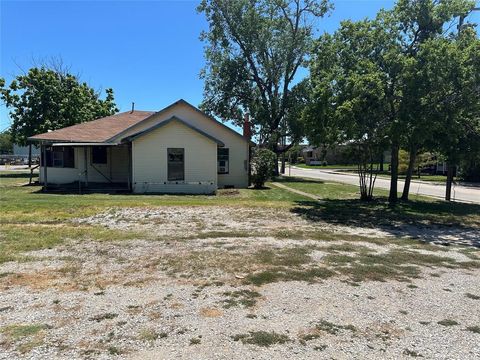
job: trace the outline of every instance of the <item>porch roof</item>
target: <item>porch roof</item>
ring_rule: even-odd
[[[98,143],[88,142],[81,143],[79,142],[76,143],[72,142],[67,142],[65,143],[53,143],[52,146],[55,147],[60,147],[67,146],[78,147],[97,146],[116,146],[120,144],[118,143],[114,143],[96,142]]]

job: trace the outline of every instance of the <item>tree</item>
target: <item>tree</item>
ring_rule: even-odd
[[[429,109],[437,119],[434,129],[435,148],[445,157],[448,167],[447,176],[446,201],[451,199],[451,189],[455,167],[464,159],[480,150],[480,72],[480,40],[477,36],[474,29],[469,29],[464,31],[457,37],[438,39],[428,42],[424,48],[424,55],[426,59],[426,70],[434,84],[429,95]]]
[[[257,189],[263,188],[266,181],[271,177],[274,172],[274,168],[276,163],[276,155],[271,151],[265,148],[255,148],[252,155],[251,164],[251,179],[254,186]]]
[[[10,116],[12,120],[11,132],[14,142],[23,145],[27,143],[27,138],[35,134],[57,129],[113,114],[117,112],[112,89],[106,89],[106,99],[100,99],[100,93],[88,86],[85,82],[81,83],[77,77],[66,72],[49,68],[43,66],[31,68],[26,74],[16,76],[14,80],[7,87],[4,79],[0,79],[0,97],[10,109]]]
[[[0,133],[0,154],[11,154],[13,151],[13,144],[10,132],[7,130]]]
[[[390,134],[395,133],[397,104],[396,80],[401,68],[397,61],[398,47],[395,37],[385,30],[385,24],[388,18],[381,18],[374,20],[366,20],[358,22],[344,21],[341,26],[333,35],[325,34],[318,40],[311,63],[311,80],[313,92],[310,101],[304,112],[305,127],[309,140],[317,145],[325,141],[333,143],[351,143],[355,149],[359,173],[361,197],[365,201],[372,199],[377,169],[373,167],[385,147]]]
[[[445,38],[452,35],[452,22],[455,18],[464,14],[474,6],[474,1],[466,0],[449,0],[445,1],[427,0],[422,1],[404,0],[399,0],[392,13],[398,26],[400,43],[404,60],[401,89],[400,120],[403,125],[403,145],[409,152],[409,159],[402,199],[408,200],[411,179],[413,174],[416,158],[420,150],[431,147],[434,136],[433,130],[438,119],[431,110],[432,104],[430,95],[437,87],[443,85],[431,80],[442,78],[436,76],[425,57],[424,47],[432,46],[432,40]]]
[[[391,179],[389,195],[389,203],[397,202],[397,188],[399,164],[399,152],[402,146],[409,150],[410,156],[403,198],[408,200],[409,186],[418,151],[424,147],[431,148],[438,138],[434,131],[439,128],[438,105],[442,97],[432,98],[430,94],[443,88],[442,81],[448,81],[448,74],[457,73],[454,69],[449,73],[440,73],[444,68],[440,65],[436,70],[431,67],[424,47],[433,46],[433,40],[446,39],[449,34],[448,22],[469,10],[474,2],[468,0],[399,0],[392,11],[379,11],[375,19],[356,22],[344,21],[334,35],[322,35],[311,61],[312,102],[304,113],[309,137],[317,143],[334,129],[338,141],[369,139],[373,135],[388,141],[391,152]],[[354,129],[353,133],[344,129]],[[450,97],[444,92],[445,99]],[[343,116],[338,116],[341,109]],[[369,134],[367,128],[374,132]]]
[[[207,63],[200,76],[205,80],[204,91],[204,99],[201,106],[204,111],[240,126],[245,112],[251,115],[253,126],[258,136],[260,143],[278,154],[286,151],[301,139],[303,135],[298,124],[298,117],[288,115],[296,106],[292,92],[298,69],[304,66],[310,51],[315,21],[326,13],[330,6],[327,0],[203,0],[197,10],[204,13],[209,24],[209,31],[202,34],[201,38],[206,42],[205,55]],[[280,144],[282,138],[290,140],[290,144],[285,146]]]

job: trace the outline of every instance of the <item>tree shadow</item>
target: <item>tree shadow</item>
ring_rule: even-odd
[[[414,200],[407,202],[400,202],[392,207],[383,197],[369,202],[364,202],[357,199],[325,199],[320,202],[314,201],[298,201],[291,211],[313,222],[324,222],[335,225],[363,228],[375,228],[395,236],[416,238],[429,243],[458,244],[480,247],[480,205],[471,204],[440,202],[433,202],[418,200]]]
[[[284,182],[293,183],[307,183],[322,184],[326,183],[322,180],[312,179],[308,178],[292,177],[277,177],[273,180],[275,180],[275,182],[284,183]]]
[[[22,178],[29,179],[30,177],[30,173],[21,172],[17,173],[11,173],[13,172],[5,173],[1,173],[0,171],[0,179],[3,178]],[[38,177],[38,173],[34,173],[33,176],[33,178],[37,178]]]

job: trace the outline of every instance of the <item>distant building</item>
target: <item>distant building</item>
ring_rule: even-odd
[[[28,157],[29,155],[29,146],[20,146],[17,144],[13,144],[13,155],[18,156],[24,156]],[[35,145],[32,145],[32,156],[40,156],[40,148]]]

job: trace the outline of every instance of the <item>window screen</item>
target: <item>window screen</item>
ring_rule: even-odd
[[[46,149],[46,166],[48,167],[71,168],[75,168],[74,155],[74,147],[51,147]],[[42,151],[41,158],[41,165],[45,167],[45,160]]]
[[[228,174],[229,172],[229,149],[227,148],[218,148],[217,151],[217,156],[218,174]]]
[[[103,146],[97,146],[92,148],[92,163],[95,164],[107,164],[107,148]]]
[[[167,148],[168,174],[168,181],[184,181],[184,148]]]

